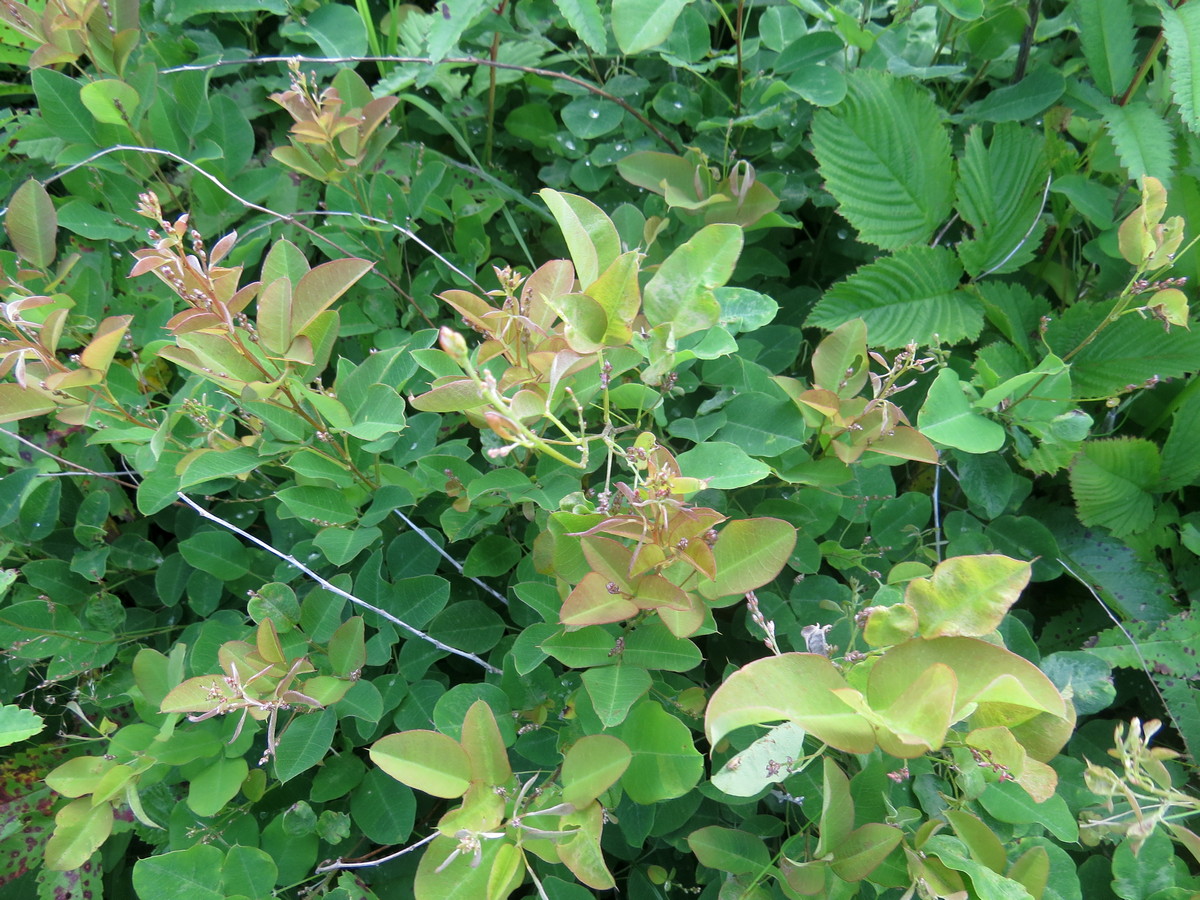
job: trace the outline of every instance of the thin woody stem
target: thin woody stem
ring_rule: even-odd
[[[442,651],[471,661],[493,674],[501,674],[501,670],[493,666],[475,654],[448,645],[407,623],[390,613],[365,601],[338,587],[295,558],[202,507],[185,494],[180,491],[177,495],[181,501],[193,509],[198,515],[223,527],[242,538],[263,549],[297,569],[324,589],[353,603],[398,626],[413,636],[430,644]]]

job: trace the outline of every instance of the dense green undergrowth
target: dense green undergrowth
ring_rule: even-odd
[[[981,900],[1184,900],[1200,891],[1195,758],[1200,745],[1200,629],[1191,613],[1200,584],[1200,336],[1188,327],[1200,198],[1200,3],[1158,0],[689,2],[681,0],[448,0],[429,10],[393,3],[53,0],[2,6],[4,209],[0,517],[0,877],[5,897],[533,899],[974,898]]]

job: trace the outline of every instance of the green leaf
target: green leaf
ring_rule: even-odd
[[[962,277],[962,269],[953,252],[943,247],[911,247],[861,267],[853,275],[829,288],[809,315],[805,325],[833,329],[858,317],[865,321],[871,345],[889,348],[902,347],[913,341],[923,344],[935,343],[952,344],[975,337],[983,325],[983,311],[976,299],[956,289]]]
[[[354,528],[331,525],[321,530],[314,538],[314,544],[333,565],[343,566],[350,562],[364,550],[378,544],[382,535],[381,529],[375,526]]]
[[[736,395],[722,410],[726,417],[726,424],[714,434],[715,439],[740,446],[747,454],[756,457],[777,457],[792,449],[803,445],[808,437],[808,429],[801,414],[790,399],[752,391]]]
[[[1031,718],[1040,710],[1063,719],[1067,714],[1065,702],[1051,681],[1032,663],[1002,647],[976,638],[955,636],[912,640],[888,649],[872,668],[866,697],[873,709],[886,710],[894,706],[908,690],[915,673],[923,673],[935,666],[944,666],[952,670],[957,681],[957,691],[953,696],[952,724],[965,715],[977,716],[991,724],[987,716],[1002,710],[1006,716],[1005,724],[1018,724]]]
[[[1005,432],[1003,427],[974,410],[963,392],[959,379],[951,368],[947,367],[940,370],[929,390],[926,400],[918,415],[918,428],[927,438],[941,444],[975,454],[996,452],[1005,442]]]
[[[106,801],[93,805],[91,797],[80,797],[59,810],[55,816],[55,829],[45,847],[44,856],[46,868],[52,871],[67,871],[80,868],[107,839],[111,833],[113,822],[113,806]]]
[[[1174,412],[1170,431],[1163,445],[1159,484],[1155,486],[1155,490],[1161,492],[1177,490],[1193,483],[1200,475],[1200,453],[1195,452],[1200,443],[1200,390],[1192,389],[1183,391],[1180,403]]]
[[[279,29],[281,36],[297,41],[318,45],[323,56],[334,58],[364,56],[368,49],[366,30],[362,16],[354,8],[336,3],[328,3],[309,12],[304,17],[296,17],[284,23]]]
[[[599,342],[608,346],[621,346],[627,343],[633,334],[632,326],[639,309],[641,298],[638,281],[640,253],[635,250],[620,255],[587,289],[588,294],[604,310],[606,325]]]
[[[804,755],[803,744],[806,732],[798,725],[790,721],[773,728],[724,764],[712,779],[713,784],[724,793],[740,797],[752,797],[768,786],[781,780],[789,774],[786,769],[776,771],[771,762],[778,763],[782,759],[801,759]]]
[[[831,866],[835,874],[844,881],[857,882],[867,878],[899,844],[905,835],[899,828],[879,822],[869,822],[847,835],[845,839],[833,848],[834,858]]]
[[[1156,559],[1145,559],[1124,543],[1104,533],[1082,527],[1074,515],[1069,514],[1048,521],[1065,561],[1076,574],[1096,589],[1104,602],[1117,610],[1124,620],[1156,623],[1168,618],[1175,610],[1173,583],[1164,566]]]
[[[1113,682],[1111,665],[1101,656],[1089,651],[1064,651],[1052,654],[1042,659],[1040,667],[1063,693],[1070,689],[1071,700],[1078,716],[1092,715],[1109,707],[1115,698],[1116,692]]]
[[[972,858],[998,873],[1002,873],[1009,867],[1004,845],[993,831],[979,818],[963,810],[947,809],[944,814],[958,837],[969,850]]]
[[[177,24],[192,18],[203,16],[225,15],[233,13],[267,13],[282,16],[289,12],[285,0],[174,0],[166,9],[164,18],[167,23]]]
[[[215,761],[192,776],[188,785],[187,803],[190,810],[199,816],[208,817],[216,815],[236,796],[247,776],[249,769],[247,762],[243,757],[227,758],[220,755]]]
[[[1080,34],[1080,44],[1097,88],[1104,94],[1114,98],[1126,91],[1133,79],[1135,62],[1133,6],[1125,0],[1075,0],[1074,6]]]
[[[447,0],[444,6],[439,6],[438,11],[433,14],[433,24],[430,28],[428,54],[435,64],[456,48],[463,33],[488,7],[486,0]]]
[[[278,491],[276,495],[290,514],[296,518],[323,523],[344,524],[356,520],[357,512],[343,492],[330,488],[307,485],[290,487]]]
[[[1184,4],[1177,8],[1166,6],[1162,8],[1163,31],[1169,50],[1169,70],[1174,97],[1184,122],[1193,133],[1200,133],[1200,9],[1193,5]]]
[[[370,749],[369,754],[373,762],[388,775],[409,786],[437,797],[453,799],[463,796],[470,783],[470,763],[466,752],[458,741],[434,731],[418,730],[390,735],[380,739]]]
[[[586,140],[593,140],[607,134],[617,128],[624,118],[625,111],[616,104],[602,99],[594,95],[589,94],[575,99],[562,108],[561,113],[563,123],[574,136]]]
[[[555,5],[571,27],[595,54],[604,56],[607,44],[604,18],[596,0],[554,0]]]
[[[1014,124],[996,126],[985,149],[982,129],[975,127],[968,134],[964,153],[959,163],[958,209],[963,219],[973,227],[974,237],[956,247],[965,269],[974,277],[1015,271],[1032,259],[1045,226],[1040,217],[1048,170],[1045,138]]]
[[[747,333],[752,332],[769,324],[779,312],[779,304],[769,296],[749,289],[737,287],[719,287],[713,291],[721,309],[719,324],[732,334]]]
[[[1160,323],[1134,315],[1123,316],[1101,331],[1088,343],[1083,343],[1112,308],[1113,300],[1099,303],[1076,304],[1051,323],[1045,334],[1045,340],[1051,351],[1061,357],[1079,347],[1071,361],[1071,380],[1075,397],[1102,398],[1131,389],[1154,377],[1160,379],[1180,377],[1200,369],[1200,329],[1189,331],[1177,328],[1165,333]]]
[[[30,710],[13,705],[6,705],[0,706],[0,747],[7,746],[25,740],[42,731],[44,727],[44,720]]]
[[[185,850],[163,853],[140,859],[135,863],[133,871],[133,886],[139,897],[160,900],[225,900],[226,894],[221,888],[224,854],[217,848],[207,844],[198,844]]]
[[[1087,441],[1071,466],[1070,481],[1080,521],[1087,525],[1097,525],[1109,528],[1115,537],[1122,538],[1139,531],[1150,525],[1155,513],[1155,502],[1151,492],[1159,479],[1160,459],[1157,446],[1148,440],[1136,438],[1118,438]]]
[[[758,660],[742,667],[725,681],[712,696],[706,713],[705,730],[709,743],[714,746],[728,734],[739,727],[788,720],[836,749],[856,753],[869,753],[876,745],[874,730],[868,722],[843,702],[833,691],[850,687],[828,658],[811,653],[788,653]]]
[[[635,803],[646,805],[683,796],[693,789],[703,774],[703,758],[695,748],[690,729],[680,720],[663,709],[656,700],[646,699],[636,705],[616,732],[632,752],[632,760],[621,781],[622,787]]]
[[[984,10],[984,0],[938,0],[938,5],[948,13],[958,19],[966,21],[970,21],[982,17]]]
[[[538,193],[550,210],[562,231],[580,283],[585,290],[617,259],[621,251],[621,242],[615,226],[605,213],[592,202],[576,195],[561,193],[545,187]]]
[[[482,840],[479,856],[459,852],[459,839],[439,835],[429,846],[422,857],[412,885],[415,897],[442,900],[478,900],[490,897],[489,884],[493,867],[502,848],[511,845],[501,840]],[[454,859],[450,860],[451,854],[457,854]]]
[[[278,737],[274,763],[276,777],[282,782],[288,781],[320,762],[329,751],[336,729],[337,716],[332,709],[297,716],[283,733]]]
[[[230,897],[241,895],[251,898],[269,896],[273,891],[278,873],[276,864],[269,854],[258,848],[241,845],[230,846],[221,870],[223,891]]]
[[[688,846],[702,865],[734,875],[760,873],[771,865],[771,854],[762,838],[749,832],[712,825],[693,831],[687,838]]]
[[[1175,872],[1176,859],[1170,839],[1162,830],[1153,830],[1135,852],[1132,840],[1128,838],[1122,841],[1113,853],[1112,868],[1113,879],[1112,886],[1113,892],[1123,900],[1146,900],[1161,891],[1167,891],[1177,883]]]
[[[328,652],[331,669],[335,675],[347,677],[360,670],[366,664],[366,652],[364,640],[364,622],[362,616],[354,616],[342,624],[328,641]]]
[[[581,677],[598,717],[605,728],[621,725],[634,703],[650,689],[652,680],[647,670],[628,665],[619,665],[587,669]]]
[[[729,443],[710,441],[699,445],[677,456],[682,475],[704,479],[710,488],[718,490],[728,490],[753,484],[767,477],[771,470],[766,464],[749,456],[741,447]]]
[[[763,586],[781,572],[796,545],[796,529],[789,522],[772,518],[752,518],[734,520],[723,527],[713,548],[717,576],[715,580],[704,580],[699,585],[699,592],[709,600],[740,595]]]
[[[930,837],[923,849],[931,856],[950,869],[968,874],[976,895],[982,900],[1034,900],[1024,886],[997,873],[987,866],[971,858],[965,846],[956,838],[943,834]]]
[[[925,89],[912,82],[861,68],[848,77],[847,99],[831,109],[818,111],[813,119],[813,147],[827,188],[838,202],[840,212],[859,232],[863,240],[891,250],[926,241],[950,215],[953,190],[949,137],[942,120],[943,113]]]
[[[719,321],[721,311],[713,290],[728,282],[743,246],[743,229],[736,225],[714,224],[706,226],[673,251],[646,285],[643,300],[643,311],[651,325],[669,324],[676,339],[711,327]]]
[[[688,671],[703,662],[703,656],[697,646],[689,639],[675,637],[660,621],[648,620],[626,635],[621,658],[626,665],[652,670],[662,670],[676,672]],[[608,636],[608,652],[613,647],[612,637]]]
[[[95,146],[97,142],[97,123],[80,99],[80,84],[65,74],[45,67],[40,67],[33,70],[30,77],[37,100],[38,109],[44,121],[55,136],[70,144],[74,143]]]
[[[0,424],[42,415],[54,411],[58,406],[43,394],[22,387],[15,383],[1,383],[0,388]]]
[[[249,567],[249,554],[238,538],[226,531],[207,530],[198,532],[180,543],[177,548],[190,566],[215,576],[224,581],[232,581],[245,575]]]
[[[1066,843],[1072,843],[1078,840],[1078,824],[1062,796],[1054,795],[1043,803],[1036,803],[1024,788],[1012,781],[989,783],[978,801],[990,815],[1000,821],[1015,824],[1041,823],[1053,836]]]
[[[291,307],[291,337],[303,334],[319,315],[326,310],[373,267],[373,263],[362,259],[342,258],[321,264],[305,274],[295,285]]]
[[[952,557],[938,564],[931,577],[915,579],[909,582],[904,601],[916,610],[922,637],[929,638],[949,635],[984,636],[996,630],[1029,581],[1032,569],[1029,563],[998,555]]]
[[[41,183],[32,178],[25,181],[12,197],[4,221],[5,230],[14,248],[22,259],[39,268],[45,269],[53,263],[56,255],[56,239],[58,227],[57,214],[49,195]]]
[[[996,122],[1013,122],[1024,121],[1042,113],[1059,100],[1066,88],[1066,79],[1057,67],[1045,67],[1031,72],[1016,84],[992,90],[984,99],[968,106],[963,115],[971,121]]]
[[[1130,179],[1135,180],[1150,175],[1169,185],[1175,170],[1174,137],[1171,127],[1149,104],[1141,100],[1135,100],[1123,106],[1112,104],[1103,111],[1103,118],[1122,165],[1126,168]]]
[[[238,447],[231,450],[209,450],[192,457],[179,477],[178,491],[219,478],[234,477],[251,471],[263,465],[266,461],[254,450],[248,447]]]
[[[668,38],[677,19],[690,0],[614,0],[612,7],[612,26],[621,53],[628,55],[636,54],[657,46]]]
[[[292,588],[282,583],[273,582],[263,585],[250,595],[246,609],[256,624],[268,618],[274,623],[277,633],[282,634],[292,629],[300,621],[300,606]]]
[[[355,825],[370,840],[379,844],[403,843],[411,833],[415,818],[417,803],[414,793],[407,785],[400,783],[377,769],[373,769],[346,790],[352,790],[350,797],[350,810]]]
[[[616,736],[600,734],[584,736],[571,745],[564,757],[562,767],[563,800],[574,805],[578,809],[584,808],[620,779],[628,767],[632,757],[629,748]]]
[[[130,128],[137,123],[134,117],[140,103],[140,97],[135,89],[119,79],[100,79],[86,83],[80,90],[80,100],[97,121],[103,124],[119,125]]]

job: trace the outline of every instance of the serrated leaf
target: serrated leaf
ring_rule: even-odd
[[[1200,6],[1193,4],[1183,4],[1177,9],[1167,5],[1162,8],[1163,31],[1169,50],[1169,69],[1174,97],[1179,106],[1182,119],[1193,133],[1200,133]]]
[[[603,55],[606,50],[606,34],[603,16],[596,0],[554,0],[555,5],[571,27],[595,54]]]
[[[1103,116],[1107,130],[1112,139],[1119,158],[1131,178],[1137,180],[1148,174],[1168,185],[1175,168],[1173,132],[1166,121],[1144,101],[1135,100],[1124,106],[1111,105],[1104,110]]]
[[[939,225],[950,215],[953,189],[949,136],[942,120],[943,113],[923,87],[876,71],[858,70],[848,78],[848,94],[841,103],[814,116],[812,138],[821,173],[843,216],[859,231],[861,239],[889,250],[928,240]]]
[[[1092,337],[1089,343],[1083,343],[1113,307],[1113,301],[1093,304],[1077,304],[1066,311],[1046,330],[1045,340],[1051,351],[1061,358],[1079,348],[1071,359],[1071,381],[1075,396],[1085,398],[1101,398],[1132,389],[1150,379],[1176,378],[1200,370],[1200,330],[1173,329],[1166,333],[1158,322],[1135,315],[1123,316]]]
[[[1195,452],[1200,445],[1200,391],[1193,389],[1182,392],[1182,401],[1174,412],[1171,428],[1163,445],[1159,484],[1154,488],[1160,492],[1176,490],[1191,484],[1200,476],[1200,453]]]
[[[957,249],[967,271],[974,277],[1015,271],[1032,259],[1045,225],[1039,220],[1048,169],[1044,138],[1019,125],[1009,123],[996,126],[985,148],[982,129],[975,127],[968,135],[964,154],[959,164],[958,209],[962,217],[973,229],[973,239],[962,242]]]
[[[487,0],[447,0],[438,4],[436,10],[432,15],[433,23],[429,31],[428,55],[435,64],[449,54],[457,45],[463,33],[488,6]]]
[[[1079,29],[1081,46],[1097,88],[1108,97],[1115,97],[1129,88],[1134,72],[1134,47],[1135,27],[1133,17],[1133,5],[1127,0],[1075,0],[1075,11]]]
[[[806,324],[831,330],[855,318],[861,318],[867,323],[867,338],[871,346],[901,347],[913,341],[923,344],[935,343],[934,334],[942,344],[952,344],[976,336],[982,327],[984,312],[976,299],[956,289],[963,273],[957,258],[950,250],[940,247],[910,247],[858,269],[853,275],[828,290],[809,315]]]
[[[1160,465],[1159,451],[1156,445],[1145,439],[1119,438],[1086,442],[1071,468],[1070,481],[1080,521],[1087,525],[1096,525],[1109,528],[1115,537],[1121,538],[1147,527],[1154,518],[1155,509],[1154,498],[1149,492],[1158,480]]]

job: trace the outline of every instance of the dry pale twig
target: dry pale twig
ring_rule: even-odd
[[[471,661],[493,674],[501,674],[501,670],[493,666],[475,654],[448,645],[407,623],[390,613],[365,601],[338,587],[295,558],[202,507],[185,494],[180,491],[177,496],[202,517],[219,525],[293,566],[324,589],[353,603],[400,627],[415,637],[428,643],[445,652]]]

